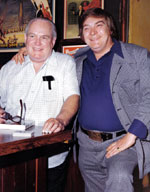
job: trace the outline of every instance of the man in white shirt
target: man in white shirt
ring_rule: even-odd
[[[51,21],[43,18],[37,18],[30,21],[25,32],[25,39],[27,51],[27,55],[22,65],[16,65],[15,61],[10,61],[5,65],[2,68],[0,72],[0,123],[5,123],[5,112],[9,113],[13,116],[20,115],[20,99],[26,106],[26,111],[25,120],[35,120],[35,125],[39,125],[43,126],[43,132],[50,133],[58,132],[64,130],[78,110],[79,96],[79,91],[76,73],[75,61],[70,56],[55,52],[53,49],[57,36],[55,26]],[[49,158],[49,168],[51,168],[49,172],[49,191],[58,192],[63,191],[62,186],[64,182],[63,177],[59,176],[64,172],[64,164],[68,151]],[[61,182],[57,182],[60,178]],[[57,171],[61,169],[61,172]]]

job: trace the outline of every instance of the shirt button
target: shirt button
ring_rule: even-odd
[[[116,110],[119,111],[123,109],[119,108]]]

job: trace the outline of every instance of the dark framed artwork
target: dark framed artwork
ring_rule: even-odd
[[[49,8],[48,12],[49,11],[51,16],[51,20],[55,23],[56,16],[55,13],[56,4],[56,0],[47,0],[48,2]]]
[[[104,0],[64,0],[64,32],[63,39],[70,39],[79,38],[79,25],[80,19],[84,11],[85,11],[89,8],[95,7],[99,7],[104,8]]]
[[[116,24],[118,31],[118,39],[124,42],[128,42],[129,25],[129,0],[113,0],[113,3],[110,3],[110,0],[104,0],[104,7],[106,11],[107,11],[113,16],[116,23]]]
[[[26,26],[30,20],[36,17],[46,17],[54,21],[55,17],[55,0],[0,0],[0,52],[14,52],[18,51],[18,49],[24,46],[25,46],[24,41],[24,31]],[[54,17],[51,15],[54,14]]]

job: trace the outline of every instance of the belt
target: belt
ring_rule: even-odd
[[[121,136],[122,134],[126,134],[126,132],[127,131],[123,130],[113,133],[108,133],[96,131],[87,130],[81,127],[80,127],[82,132],[87,135],[88,135],[90,139],[97,141],[99,141],[103,142],[107,140],[113,139],[113,138]]]

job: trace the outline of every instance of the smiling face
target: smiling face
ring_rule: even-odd
[[[96,17],[90,16],[84,21],[83,26],[83,38],[86,44],[91,48],[94,53],[96,58],[98,59],[108,52],[112,46],[113,44],[111,36],[111,32],[109,27],[105,18],[101,17]]]
[[[57,39],[52,37],[52,26],[48,21],[39,20],[35,21],[29,26],[28,32],[25,36],[26,46],[28,54],[31,60],[35,65],[36,63],[42,65],[51,54],[52,53],[52,49],[55,43],[56,40]]]

